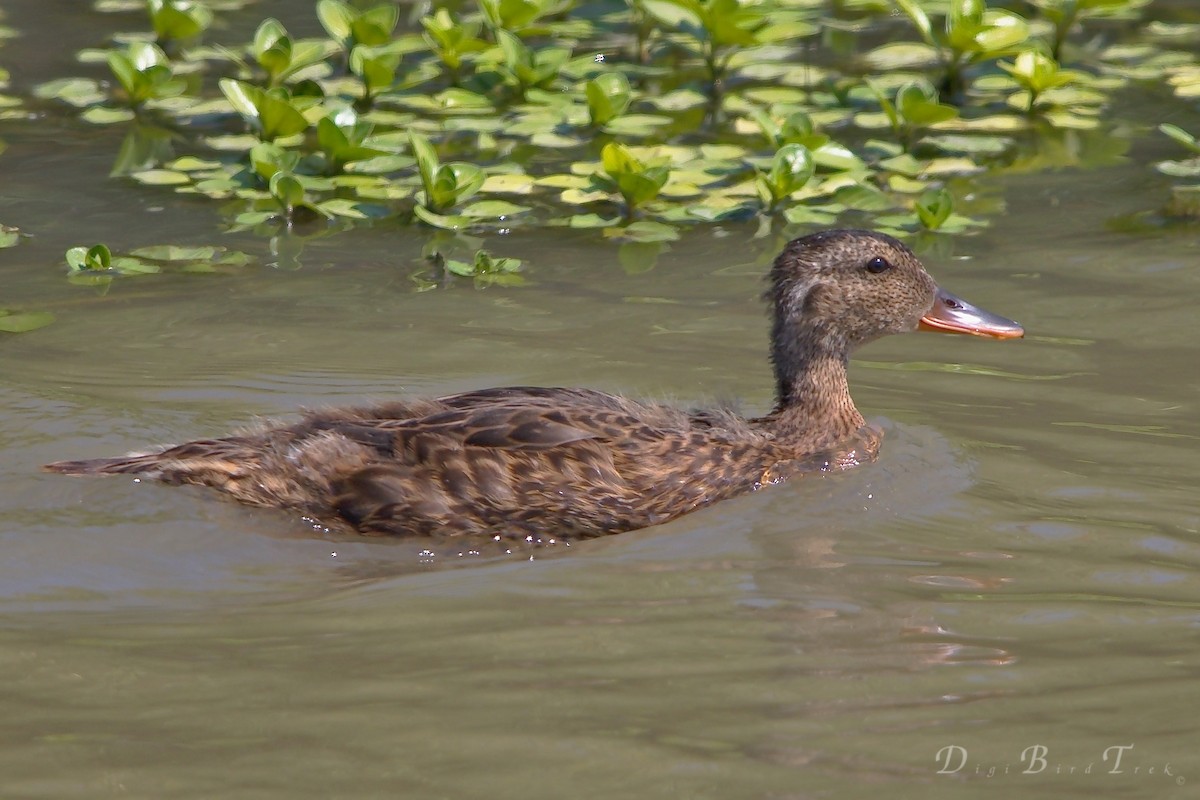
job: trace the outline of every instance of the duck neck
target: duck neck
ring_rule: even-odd
[[[774,328],[772,355],[777,386],[777,399],[775,408],[765,421],[777,437],[789,439],[808,449],[824,447],[848,437],[866,423],[852,401],[847,382],[848,346],[844,339],[831,331],[804,321],[777,318]]]

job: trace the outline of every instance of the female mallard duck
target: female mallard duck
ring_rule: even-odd
[[[814,234],[791,241],[773,263],[768,293],[773,315],[771,354],[777,386],[776,407],[765,417],[745,420],[726,410],[685,411],[584,389],[514,387],[481,390],[435,399],[415,399],[359,408],[312,412],[297,423],[226,438],[193,441],[152,454],[49,464],[46,470],[62,473],[136,473],[174,484],[191,483],[215,487],[248,504],[301,509],[326,520],[336,515],[365,534],[484,535],[521,538],[590,537],[650,526],[804,471],[846,468],[875,458],[880,434],[865,423],[848,393],[846,368],[850,351],[880,336],[919,329],[1002,338],[1022,337],[1020,325],[976,308],[938,288],[909,248],[889,236],[867,231],[840,230]]]

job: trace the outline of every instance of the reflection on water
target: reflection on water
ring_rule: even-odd
[[[496,243],[530,262],[532,285],[519,291],[411,291],[420,235],[391,230],[310,243],[297,273],[256,267],[234,276],[163,276],[119,282],[107,295],[65,284],[56,264],[64,249],[110,229],[120,247],[212,237],[209,213],[156,192],[112,188],[73,132],[48,137],[75,145],[68,155],[6,133],[6,193],[19,186],[30,219],[6,219],[40,235],[5,254],[7,304],[53,308],[60,321],[38,333],[0,339],[0,548],[0,704],[0,768],[6,797],[376,796],[525,797],[575,796],[792,798],[847,795],[867,785],[890,797],[1028,796],[1186,798],[1200,775],[1192,704],[1200,613],[1196,342],[1197,240],[1191,233],[1139,239],[1103,232],[1107,217],[1156,202],[1133,167],[1007,183],[1009,217],[930,261],[933,274],[955,293],[1022,321],[1030,338],[1002,344],[950,337],[898,336],[865,349],[850,376],[859,405],[888,429],[880,461],[862,470],[774,487],[649,530],[563,548],[503,554],[329,535],[291,514],[234,507],[201,490],[39,474],[39,464],[221,433],[262,415],[402,393],[444,393],[492,384],[581,384],[688,404],[740,396],[750,413],[770,404],[759,276],[771,247],[741,230],[701,231],[667,251],[654,271],[625,275],[613,250],[576,239],[511,238]],[[105,209],[115,194],[160,210],[132,212]]]

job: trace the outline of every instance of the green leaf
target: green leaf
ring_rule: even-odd
[[[373,217],[364,205],[345,198],[336,198],[331,200],[324,201],[318,204],[319,209],[325,213],[347,218],[363,220]]]
[[[11,333],[24,333],[44,327],[54,322],[56,318],[52,313],[43,311],[25,312],[16,312],[0,309],[0,331]]]
[[[108,65],[127,96],[131,106],[138,107],[148,100],[173,97],[182,93],[187,86],[182,80],[174,78],[170,62],[160,48],[151,43],[134,41],[123,51],[109,52],[106,57]]]
[[[268,182],[280,170],[291,171],[295,169],[298,164],[300,155],[269,142],[260,142],[251,148],[249,152],[249,160],[256,174]]]
[[[756,33],[766,23],[763,6],[737,0],[709,0],[701,6],[701,19],[708,39],[717,47],[736,45],[750,47],[761,43]]]
[[[131,109],[125,108],[112,108],[101,106],[94,106],[87,109],[80,115],[80,119],[92,124],[100,125],[117,124],[131,121],[137,117]]]
[[[907,15],[917,28],[923,39],[931,45],[937,45],[933,33],[931,21],[926,13],[916,0],[895,0],[897,6]]]
[[[855,172],[866,168],[865,163],[847,147],[837,142],[829,142],[813,150],[814,159],[817,165],[824,168],[840,171]]]
[[[185,0],[146,0],[155,34],[160,41],[190,39],[207,29],[211,23],[212,14],[202,3]]]
[[[256,60],[268,74],[271,84],[275,84],[282,76],[288,72],[293,60],[293,44],[283,25],[272,17],[262,22],[256,32],[252,45],[252,51]]]
[[[950,0],[949,11],[946,21],[946,28],[948,35],[953,31],[965,29],[969,31],[981,27],[983,23],[983,16],[986,9],[986,0]]]
[[[974,37],[977,47],[985,53],[998,55],[1025,41],[1029,34],[1028,25],[1022,17],[1009,12],[993,11],[985,15],[986,27]]]
[[[672,123],[674,119],[663,115],[641,114],[624,114],[609,120],[604,126],[605,132],[617,135],[622,135],[643,137],[652,136],[661,128]]]
[[[416,205],[413,209],[415,215],[422,221],[434,227],[447,230],[462,230],[472,224],[472,220],[464,216],[446,216],[438,214],[420,205]]]
[[[118,256],[113,258],[112,263],[112,270],[122,275],[156,274],[162,271],[159,265],[146,262],[139,259],[128,256]]]
[[[352,28],[356,13],[351,7],[339,0],[319,0],[316,7],[317,15],[321,24],[333,39],[341,43],[348,42],[352,34]]]
[[[577,214],[570,217],[567,222],[569,228],[585,229],[606,228],[614,226],[620,221],[619,218],[606,218],[594,213]]]
[[[1157,163],[1155,167],[1160,173],[1174,177],[1182,177],[1191,178],[1200,177],[1200,157],[1181,161],[1165,161]]]
[[[673,28],[686,26],[699,30],[703,28],[698,2],[681,2],[677,0],[638,0],[638,5],[655,18],[667,26]]]
[[[461,277],[473,277],[475,273],[474,265],[467,262],[455,259],[444,259],[442,265],[445,270]]]
[[[221,79],[218,84],[223,93],[238,113],[257,129],[262,139],[269,141],[303,132],[308,128],[309,122],[290,101],[288,94],[282,89],[265,91],[251,84],[230,79]]]
[[[270,179],[269,190],[271,194],[281,206],[290,209],[302,205],[305,201],[305,191],[303,185],[297,177],[289,172],[279,171]]]
[[[280,41],[289,38],[285,27],[277,20],[273,18],[268,18],[261,22],[254,35],[251,46],[253,52],[257,55],[274,48]],[[290,40],[288,47],[290,51]]]
[[[130,177],[146,185],[185,185],[191,183],[191,178],[185,173],[162,169],[149,169],[131,173]]]
[[[518,272],[523,261],[513,258],[496,258],[486,251],[481,249],[476,251],[472,267],[474,275],[488,275]]]
[[[632,100],[632,90],[626,77],[620,72],[606,72],[586,83],[585,92],[592,125],[597,126],[603,125],[624,113]]]
[[[388,42],[398,22],[399,16],[399,8],[390,2],[369,9],[358,14],[351,24],[352,31],[355,43],[371,46],[383,45]]]
[[[148,42],[134,41],[129,44],[126,51],[135,69],[143,73],[152,67],[159,66],[170,67],[171,62],[161,48],[154,44]]]
[[[241,251],[228,251],[223,253],[215,263],[222,265],[233,266],[244,266],[253,263],[255,260],[253,256]],[[223,248],[216,248],[220,250]]]
[[[798,144],[788,144],[778,150],[774,157],[768,177],[771,183],[779,192],[776,199],[781,199],[801,189],[813,176],[815,166],[813,158],[808,148]]]
[[[43,99],[59,100],[76,107],[84,107],[106,100],[106,95],[100,91],[96,81],[90,79],[76,78],[66,78],[46,82],[36,86],[33,91],[34,96]]]
[[[669,168],[666,163],[644,164],[625,146],[617,142],[610,142],[601,150],[601,167],[613,182],[625,201],[630,211],[655,198],[669,178]]]
[[[895,207],[895,202],[885,193],[867,184],[859,184],[844,187],[834,192],[834,201],[854,210],[873,212],[888,210]]]
[[[66,261],[72,271],[108,271],[112,265],[112,256],[108,247],[103,244],[96,244],[89,248],[79,247],[73,247],[66,251]]]
[[[605,172],[614,177],[620,174],[641,171],[644,167],[623,144],[612,142],[605,145],[601,154],[601,164]]]
[[[911,125],[925,127],[957,117],[959,112],[954,106],[939,103],[936,90],[927,82],[923,80],[905,84],[897,90],[895,107],[900,116]]]
[[[838,217],[837,213],[827,208],[816,207],[804,205],[795,205],[784,210],[783,215],[786,221],[795,225],[803,225],[826,226],[836,223]]]
[[[643,174],[624,174],[617,177],[617,183],[622,195],[631,206],[640,206],[658,196],[659,192],[667,179],[666,171],[647,172]]]
[[[126,54],[121,52],[110,52],[107,57],[107,62],[112,72],[128,95],[132,98],[138,88],[138,81],[140,77],[137,68]]]
[[[349,162],[343,165],[347,173],[374,175],[408,169],[415,164],[415,159],[407,156],[393,155],[383,155]]]
[[[483,193],[517,194],[523,195],[532,193],[536,181],[533,177],[524,173],[513,173],[509,174],[488,175],[480,189]]]
[[[309,125],[308,120],[293,106],[284,98],[264,93],[259,107],[258,121],[263,138],[268,141],[272,141],[278,138],[290,136],[305,131]]]
[[[350,57],[350,67],[352,72],[360,77],[366,88],[368,96],[390,87],[395,81],[396,72],[401,60],[400,54],[393,47],[357,45],[352,49]]]
[[[170,245],[162,245],[139,248],[131,251],[130,255],[140,258],[158,261],[186,261],[211,260],[224,250],[221,248],[209,246],[191,247],[185,247]]]
[[[414,131],[409,130],[409,136],[410,146],[415,157],[425,190],[427,194],[431,191],[435,175],[439,167],[439,160],[435,149],[428,139]]]
[[[485,50],[488,45],[477,37],[480,27],[479,22],[455,22],[446,8],[439,8],[432,17],[426,16],[420,21],[426,30],[425,39],[451,71],[457,71],[464,62],[465,56]]]
[[[929,230],[938,230],[953,212],[954,204],[952,195],[945,188],[929,189],[921,195],[916,204],[915,210],[922,225]]]
[[[611,229],[618,235],[631,241],[642,242],[660,242],[675,241],[680,238],[680,233],[676,227],[659,222],[642,220],[630,224],[620,228]]]
[[[1200,153],[1200,141],[1193,135],[1178,126],[1168,123],[1163,123],[1158,126],[1158,130],[1179,144],[1194,152]]]
[[[245,228],[251,228],[270,221],[278,216],[278,210],[264,210],[260,211],[250,211],[237,214],[234,218],[235,225]]]
[[[336,123],[332,117],[327,116],[318,121],[317,128],[317,143],[321,150],[331,155],[339,154],[350,147],[350,141],[345,131]]]
[[[483,171],[477,166],[459,162],[456,162],[440,166],[435,176],[433,191],[435,198],[433,209],[439,211],[459,204],[478,192],[486,177]]]
[[[261,96],[261,90],[247,83],[230,79],[221,79],[218,86],[234,108],[235,111],[248,120],[258,117],[257,99]]]
[[[463,216],[474,218],[487,218],[504,219],[530,210],[529,206],[524,206],[501,200],[483,200],[467,206],[460,211]]]
[[[501,28],[512,30],[521,30],[539,18],[555,10],[553,3],[542,0],[479,0],[479,6],[489,27],[494,29]]]

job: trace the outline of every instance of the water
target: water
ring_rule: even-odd
[[[412,292],[421,233],[391,228],[309,242],[299,271],[273,269],[263,241],[215,235],[212,209],[104,178],[117,140],[56,122],[31,135],[8,125],[0,218],[38,237],[0,255],[6,277],[3,306],[53,309],[59,321],[39,332],[0,340],[0,778],[4,797],[479,797],[800,798],[878,794],[894,797],[1191,797],[1200,774],[1194,704],[1200,612],[1196,346],[1199,237],[1192,230],[1142,237],[1110,232],[1107,219],[1161,203],[1167,184],[1146,171],[1147,153],[1111,169],[998,179],[1009,209],[988,231],[928,257],[934,276],[960,296],[1023,322],[1030,337],[1016,343],[918,334],[881,341],[859,352],[850,377],[859,407],[888,430],[880,462],[852,473],[779,486],[652,529],[530,554],[421,554],[428,542],[367,540],[325,533],[291,513],[238,508],[200,490],[39,474],[38,464],[205,436],[296,408],[502,384],[585,385],[690,404],[737,397],[753,413],[770,404],[760,277],[773,247],[741,229],[701,230],[670,249],[651,272],[625,275],[613,250],[582,238],[526,234],[488,243],[495,251],[528,259],[533,285],[517,290]],[[265,264],[231,276],[160,276],[120,281],[107,295],[67,284],[58,265],[65,247],[102,239],[120,249],[166,242],[224,243],[260,254]]]

